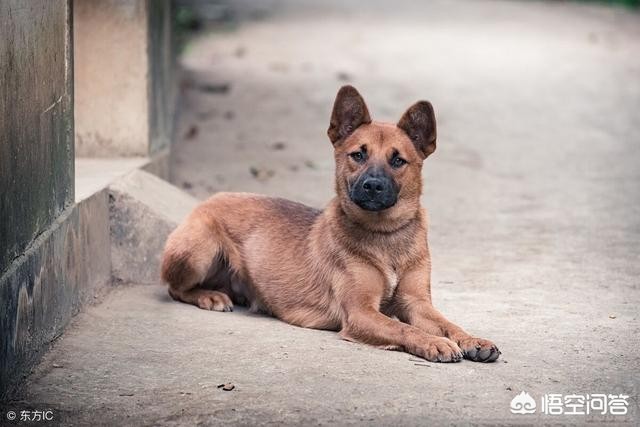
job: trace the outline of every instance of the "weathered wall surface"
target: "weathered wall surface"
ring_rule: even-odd
[[[39,358],[50,342],[60,335],[69,321],[79,310],[81,306],[103,291],[111,281],[111,260],[109,256],[110,238],[109,232],[108,193],[104,190],[65,211],[10,268],[0,279],[0,389],[0,397],[7,393]]]
[[[95,157],[142,156],[147,154],[149,137],[147,67],[147,0],[124,1],[120,0],[74,0],[75,107],[76,149],[79,156]]]
[[[173,60],[170,0],[99,0],[74,0],[75,81],[75,107],[76,145],[77,154],[82,157],[148,156],[169,145],[172,135],[175,91],[172,80]]]
[[[74,189],[73,184],[73,76],[71,34],[71,7],[67,0],[2,0],[0,4],[0,275],[5,272],[13,260],[73,202]]]

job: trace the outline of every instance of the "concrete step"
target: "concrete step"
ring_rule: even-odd
[[[81,176],[77,180],[80,196],[74,205],[66,210],[45,233],[39,236],[25,252],[0,279],[0,286],[3,309],[0,319],[1,342],[0,353],[0,397],[8,396],[13,388],[20,387],[21,379],[38,360],[52,342],[63,333],[68,323],[85,305],[99,303],[102,295],[112,289],[112,283],[159,283],[159,270],[160,258],[167,235],[197,204],[197,200],[156,176],[142,170],[135,170],[127,174],[121,171],[133,165],[148,167],[154,162],[112,160],[105,161],[79,161]]]
[[[156,284],[160,282],[160,259],[167,236],[188,214],[197,205],[198,200],[156,176],[141,170],[137,170],[116,181],[109,186],[109,208],[111,243],[112,275],[117,282],[146,283]]]

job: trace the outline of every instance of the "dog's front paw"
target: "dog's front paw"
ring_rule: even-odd
[[[464,353],[464,358],[470,360],[478,362],[493,362],[497,360],[501,353],[500,351],[494,343],[488,340],[471,337],[460,339],[458,344]]]
[[[417,355],[431,362],[458,362],[462,360],[463,356],[463,352],[457,344],[447,338],[441,337],[435,337],[430,340],[422,347],[418,351]]]

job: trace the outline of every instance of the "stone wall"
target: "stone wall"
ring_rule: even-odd
[[[2,0],[0,4],[0,275],[6,271],[12,262],[67,208],[74,202],[73,90],[73,75],[70,3],[65,0]]]

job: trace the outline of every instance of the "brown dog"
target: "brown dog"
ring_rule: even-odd
[[[422,189],[422,161],[436,149],[436,129],[434,112],[429,102],[421,101],[412,106],[396,124],[372,122],[363,99],[353,86],[340,88],[335,102],[328,133],[335,150],[336,174],[335,184],[337,195],[323,212],[288,200],[241,193],[220,193],[203,202],[168,238],[163,258],[162,275],[173,298],[208,310],[231,311],[234,303],[249,306],[252,310],[271,314],[286,322],[303,327],[336,330],[345,339],[391,349],[400,349],[431,361],[454,362],[464,358],[485,362],[495,361],[501,353],[492,342],[474,337],[449,321],[432,306],[430,291],[430,255],[427,243],[427,216],[419,201]]]

